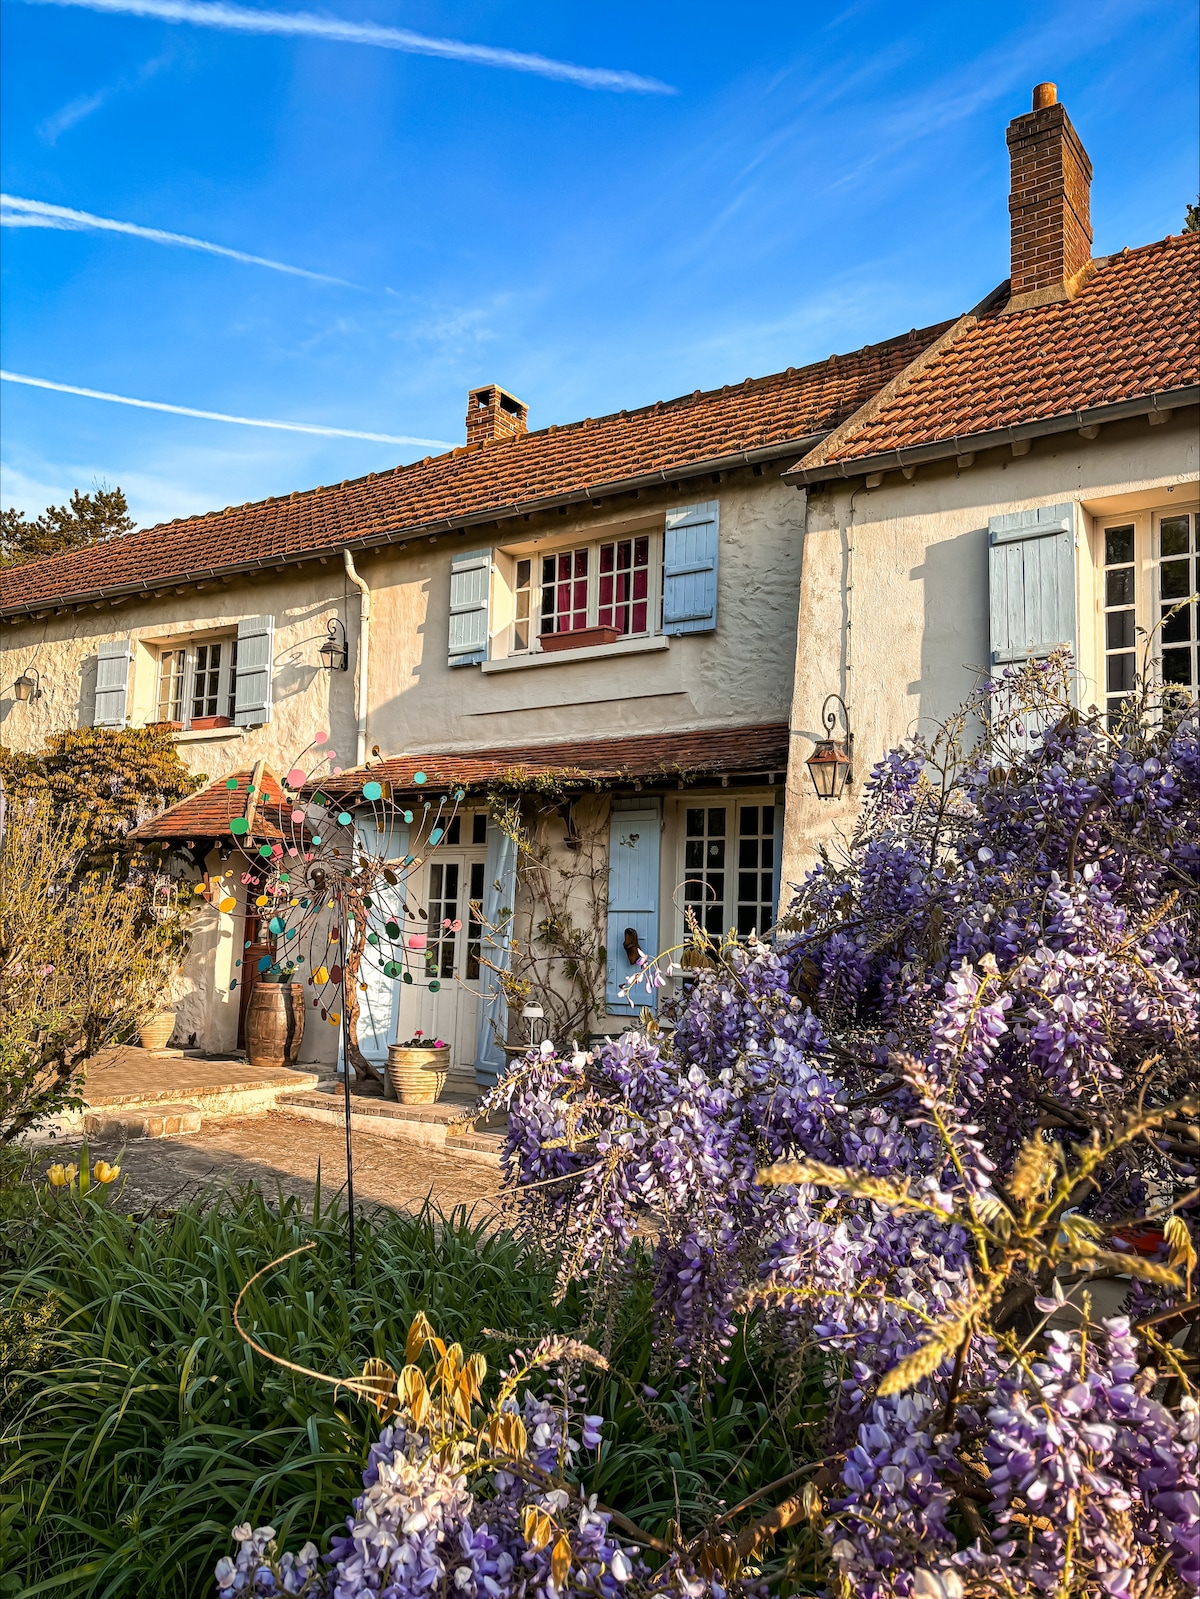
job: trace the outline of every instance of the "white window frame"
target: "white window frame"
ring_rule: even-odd
[[[664,860],[670,880],[667,886],[673,910],[674,929],[672,943],[677,946],[685,941],[687,932],[685,883],[694,873],[687,869],[687,810],[725,807],[727,816],[725,878],[725,888],[721,921],[721,934],[737,926],[739,900],[738,885],[739,865],[738,861],[741,813],[745,807],[773,807],[777,814],[784,801],[784,788],[744,788],[701,791],[685,791],[666,800]],[[773,862],[770,871],[774,880],[778,872],[778,862]],[[767,927],[755,927],[758,937],[766,935]],[[774,843],[776,814],[772,819],[771,837]],[[753,869],[761,875],[764,869],[761,864]],[[769,836],[761,832],[761,818],[758,838]]]
[[[530,656],[544,654],[540,641],[543,585],[541,571],[543,560],[585,548],[588,552],[586,628],[599,626],[600,551],[602,546],[646,538],[648,542],[647,628],[620,634],[614,645],[662,635],[663,523],[612,528],[599,534],[592,530],[590,538],[577,534],[530,547],[498,551],[497,570],[507,592],[507,620],[501,631],[506,656]],[[523,646],[516,642],[519,564],[525,561],[530,563],[528,638]]]
[[[1141,672],[1145,663],[1155,689],[1162,689],[1162,629],[1158,625],[1162,614],[1160,526],[1163,519],[1185,514],[1191,517],[1191,537],[1196,541],[1200,504],[1185,500],[1178,504],[1167,502],[1148,508],[1124,512],[1110,512],[1095,519],[1095,558],[1096,662],[1097,702],[1110,716],[1116,709],[1121,693],[1108,689],[1108,626],[1106,546],[1109,531],[1130,526],[1134,529],[1133,552],[1135,637],[1135,674]],[[1200,648],[1193,618],[1192,661],[1195,674]],[[1193,676],[1192,693],[1197,692],[1197,681]]]
[[[224,631],[220,633],[175,640],[161,640],[155,645],[156,657],[153,709],[153,720],[188,731],[198,724],[218,727],[233,724],[236,671],[237,633]],[[219,670],[218,707],[225,707],[211,714],[203,712],[198,718],[193,713],[200,650],[206,651],[213,646],[221,646],[222,655]],[[179,701],[180,717],[173,718],[162,715],[163,670],[168,660],[178,655],[183,655],[183,669]]]

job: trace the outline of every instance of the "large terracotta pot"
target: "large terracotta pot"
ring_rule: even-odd
[[[158,1011],[143,1017],[139,1024],[139,1039],[142,1048],[149,1050],[159,1050],[166,1046],[173,1032],[175,1023],[175,1011],[171,1009]]]
[[[303,990],[300,984],[259,983],[254,986],[247,1009],[245,1027],[247,1057],[250,1064],[262,1068],[281,1068],[294,1064],[304,1029],[304,1013]]]
[[[450,1064],[450,1049],[413,1048],[391,1045],[388,1051],[387,1074],[396,1096],[403,1104],[431,1104],[437,1101],[444,1088]]]

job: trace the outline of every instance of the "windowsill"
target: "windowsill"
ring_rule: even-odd
[[[481,663],[481,671],[486,674],[535,667],[562,666],[580,661],[588,661],[665,650],[670,647],[671,637],[663,635],[623,640],[616,643],[563,651],[520,654]]]
[[[176,731],[174,735],[176,742],[195,743],[243,738],[249,730],[242,726],[231,726],[208,728],[193,728]]]

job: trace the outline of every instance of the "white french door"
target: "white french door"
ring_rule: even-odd
[[[413,982],[400,985],[396,1037],[403,1042],[420,1031],[430,1044],[439,1038],[450,1045],[453,1068],[473,1071],[479,1030],[482,980],[486,972],[482,963],[482,926],[471,905],[478,907],[484,896],[485,849],[455,850],[439,846],[424,868],[420,902],[427,911],[426,923],[407,922],[408,937],[425,935],[425,950],[410,950],[409,959]]]

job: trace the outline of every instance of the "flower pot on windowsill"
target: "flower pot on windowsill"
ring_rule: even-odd
[[[191,730],[205,730],[228,727],[232,725],[232,719],[227,716],[209,716],[207,717],[192,718],[190,725]]]
[[[556,633],[543,633],[538,636],[542,651],[552,653],[613,644],[621,637],[620,630],[614,626],[604,625]]]
[[[401,1103],[407,1105],[435,1103],[444,1089],[450,1064],[450,1048],[414,1048],[396,1044],[389,1046],[386,1072],[395,1094]]]

